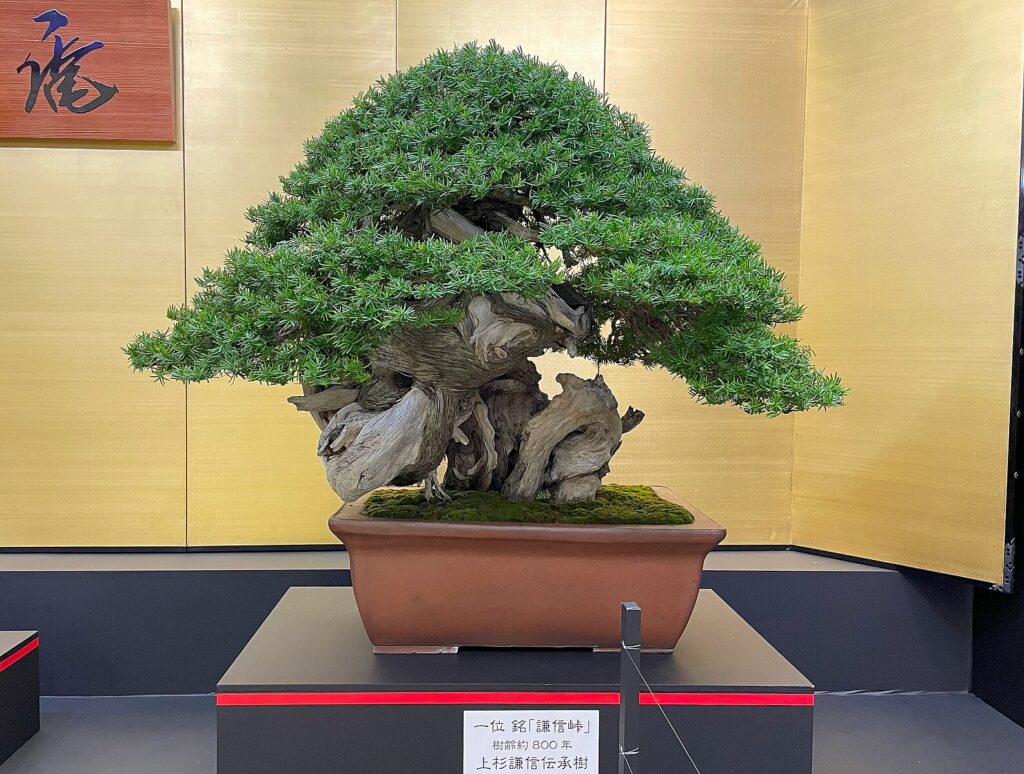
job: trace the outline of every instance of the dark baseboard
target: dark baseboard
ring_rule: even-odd
[[[298,586],[350,586],[347,552],[332,547],[332,551],[110,553],[0,554],[0,629],[38,629],[43,635],[41,687],[44,695],[207,694],[288,588]],[[903,572],[787,550],[735,550],[715,551],[707,560],[703,585],[714,590],[822,690],[966,690],[969,680],[972,587],[966,582],[935,575]]]

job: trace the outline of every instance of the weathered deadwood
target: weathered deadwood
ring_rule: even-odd
[[[340,406],[321,392],[303,399],[314,417],[325,420],[318,449],[332,487],[343,499],[352,500],[382,485],[427,482],[425,490],[433,496],[443,496],[434,473],[447,452],[450,460],[445,484],[462,488],[493,489],[507,485],[507,479],[522,463],[528,428],[548,401],[538,387],[539,376],[528,358],[555,348],[576,352],[576,342],[591,333],[593,319],[588,302],[563,288],[553,287],[541,298],[531,299],[512,293],[496,293],[465,299],[463,318],[453,327],[404,330],[386,338],[374,351],[370,365],[371,379],[353,395],[336,393]],[[460,242],[484,230],[453,208],[428,214],[429,229],[447,239]],[[520,481],[517,500],[531,487],[533,497],[544,483],[548,459],[559,441],[582,426],[577,422],[541,451],[536,442],[528,449],[544,458],[538,472],[530,468],[525,488]],[[498,225],[525,238],[535,239],[539,236],[505,213],[489,214],[479,222]],[[331,404],[332,417],[319,408]]]
[[[488,195],[495,199],[525,208],[530,208],[539,211],[544,209],[536,206],[528,195],[507,189],[497,188],[492,188]]]
[[[459,242],[478,234],[483,233],[483,229],[471,222],[464,216],[452,209],[440,211],[433,211],[429,217],[429,224],[434,231],[452,241]]]
[[[359,388],[357,402],[367,411],[383,411],[397,403],[408,391],[413,385],[413,379],[408,375],[376,363],[371,366],[371,379]]]
[[[645,417],[645,413],[629,405],[627,411],[621,416],[622,424],[622,434],[628,433],[641,423]],[[611,450],[611,457],[615,454],[621,445],[621,438],[619,442]],[[600,476],[606,475],[607,470]]]
[[[483,416],[475,399],[464,407],[457,418],[454,439],[449,445],[448,455],[449,465],[444,486],[455,489],[498,490],[511,499],[518,494],[521,499],[531,499],[546,488],[555,502],[562,503],[592,500],[609,468],[610,459],[621,445],[621,433],[636,427],[643,418],[643,413],[631,407],[621,418],[616,415],[616,401],[601,377],[588,382],[568,373],[558,376],[564,392],[550,403],[539,387],[540,376],[532,362],[528,361],[514,371],[483,386],[478,393],[487,413]],[[489,475],[478,477],[466,473],[490,470]]]
[[[306,382],[300,382],[303,392],[303,396],[297,396],[289,397],[288,401],[294,404],[298,410],[303,411],[304,410],[309,411],[311,417],[317,425],[322,431],[335,413],[336,409],[328,408],[303,408],[298,402],[315,401],[319,399],[315,397],[335,388],[329,388],[325,389],[307,384]],[[335,402],[332,397],[331,402]],[[319,400],[325,400],[321,397]]]
[[[429,502],[436,500],[440,502],[449,502],[453,499],[444,491],[437,478],[436,470],[429,473],[423,481],[425,499]]]
[[[609,472],[606,465],[602,470],[594,473],[582,475],[558,481],[550,487],[551,498],[552,502],[561,504],[593,501],[596,497],[597,492],[600,487],[603,476]]]
[[[452,241],[462,241],[485,231],[466,217],[453,209],[431,212],[427,221],[433,231]],[[482,211],[473,216],[495,230],[504,230],[530,242],[540,242],[539,232],[524,225],[514,218],[499,209],[481,207]]]
[[[631,406],[629,406],[621,418],[622,424],[622,433],[624,434],[631,431],[642,422],[645,417],[645,413]]]
[[[462,489],[490,490],[492,483],[492,477],[497,465],[497,452],[495,446],[495,431],[490,421],[488,408],[478,392],[474,392],[465,402],[455,421],[452,442],[448,445],[447,454],[448,464],[444,485]]]
[[[565,347],[590,331],[592,322],[587,308],[573,308],[553,289],[537,301],[506,292],[469,299],[464,317],[455,327],[404,331],[388,338],[374,351],[371,380],[359,389],[356,401],[341,408],[323,430],[319,449],[332,487],[344,499],[351,499],[388,483],[414,483],[438,467],[454,434],[457,403],[486,385],[521,367],[530,356]],[[475,458],[464,466],[457,462],[453,472],[472,477],[469,486],[492,486],[488,478],[500,463],[508,464],[512,449],[506,448],[499,456],[497,436],[482,396],[472,410],[476,442],[468,451]],[[505,438],[500,441],[504,448],[519,441]],[[409,406],[425,412],[422,416]]]
[[[534,499],[544,485],[550,486],[554,498],[562,481],[596,475],[597,484],[592,478],[570,484],[558,500],[564,502],[592,499],[600,481],[599,471],[605,468],[621,436],[622,423],[617,411],[617,402],[600,375],[590,380],[584,380],[572,374],[560,374],[557,378],[564,391],[554,398],[548,406],[530,419],[523,431],[518,461],[503,485],[502,493],[508,500],[521,501]],[[564,442],[565,450],[559,453],[559,448]]]
[[[518,367],[501,378],[488,383],[481,388],[480,393],[487,407],[489,419],[494,429],[497,460],[492,479],[492,488],[499,490],[518,460],[520,441],[523,430],[531,418],[549,404],[549,398],[540,388],[541,377],[533,361],[526,361]]]
[[[495,210],[488,213],[487,217],[489,224],[497,228],[503,229],[514,235],[531,242],[540,242],[540,237],[539,232],[533,229],[528,228],[513,218],[498,210]]]
[[[594,422],[569,435],[554,447],[545,477],[545,485],[555,503],[564,503],[594,500],[603,476],[608,473],[610,460],[621,444],[621,432],[617,434],[614,421],[609,416],[606,421]]]
[[[358,389],[338,385],[317,391],[306,392],[301,396],[294,396],[287,398],[288,402],[294,405],[298,411],[317,412],[335,411],[355,401],[358,393]]]
[[[379,487],[392,483],[403,485],[418,483],[435,470],[443,459],[453,428],[457,400],[448,391],[412,386],[400,400],[387,410],[376,412],[367,411],[358,403],[352,403],[337,412],[322,432],[318,448],[330,485],[343,500],[353,500]]]
[[[448,466],[444,486],[455,489],[499,490],[517,460],[521,433],[529,419],[548,404],[548,397],[539,389],[540,375],[531,361],[525,361],[509,373],[484,385],[479,392],[479,401],[473,399],[472,410],[463,410],[456,422],[456,432],[448,450]]]
[[[500,293],[474,297],[467,302],[465,316],[454,328],[408,330],[384,339],[373,355],[373,367],[405,375],[411,382],[468,394],[511,370],[531,356],[538,356],[550,349],[565,349],[590,332],[592,319],[585,308],[574,309],[552,289],[543,299],[535,300],[509,293]]]

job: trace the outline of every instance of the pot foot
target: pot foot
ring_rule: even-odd
[[[372,650],[374,654],[378,655],[401,654],[457,654],[459,649],[458,646],[383,646],[373,645]]]

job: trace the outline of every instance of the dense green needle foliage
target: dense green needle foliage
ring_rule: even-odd
[[[229,252],[222,268],[205,270],[192,305],[170,309],[171,330],[140,335],[126,348],[132,364],[162,379],[203,380],[222,374],[276,384],[299,379],[313,385],[365,382],[375,346],[386,336],[408,328],[453,325],[472,295],[505,291],[538,298],[554,283],[568,283],[589,300],[599,330],[579,344],[581,353],[600,362],[660,366],[686,379],[694,396],[711,403],[734,402],[749,412],[777,413],[841,404],[844,391],[837,379],[813,368],[806,348],[772,328],[799,319],[801,311],[784,288],[782,274],[764,263],[758,247],[715,210],[711,196],[651,150],[646,128],[635,116],[618,110],[581,78],[493,44],[438,52],[416,67],[381,80],[305,144],[305,160],[283,179],[283,191],[248,211],[253,226],[244,248]],[[426,225],[431,212],[453,208],[486,229],[484,233],[457,244],[433,235]],[[524,226],[515,235],[487,218],[497,212]]]

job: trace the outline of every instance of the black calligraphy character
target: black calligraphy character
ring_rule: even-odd
[[[96,90],[96,96],[83,103],[78,103],[90,93],[88,88],[76,88],[80,70],[80,62],[86,55],[105,46],[101,41],[94,41],[73,50],[73,46],[81,39],[77,35],[66,43],[55,33],[52,58],[44,67],[31,58],[31,51],[17,70],[18,74],[28,67],[30,74],[30,86],[25,105],[25,112],[32,112],[41,89],[53,112],[58,112],[58,107],[63,107],[74,113],[87,113],[100,107],[118,93],[117,86],[105,84],[84,75],[80,76]],[[56,30],[68,24],[68,18],[58,10],[52,9],[34,17],[33,21],[47,24],[47,28],[40,40],[44,40]],[[55,87],[60,99],[55,101],[53,93]]]

